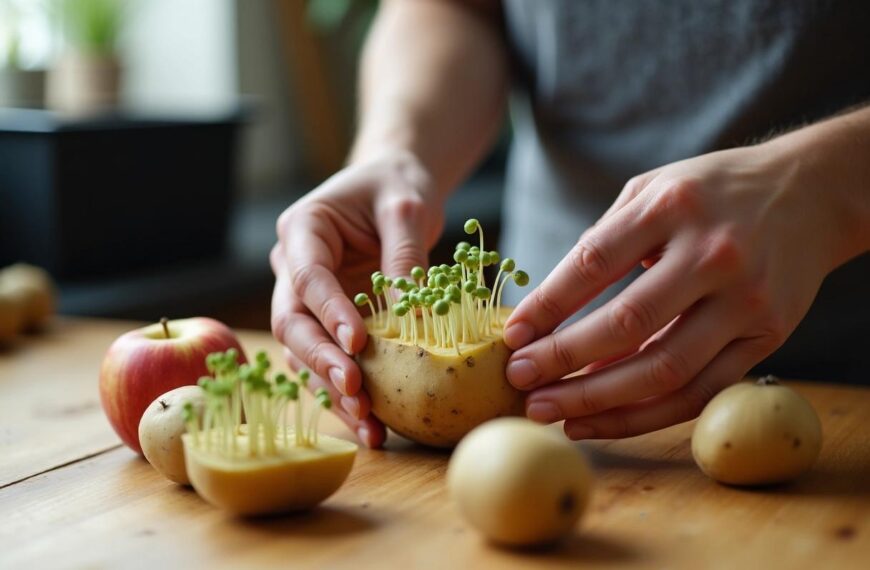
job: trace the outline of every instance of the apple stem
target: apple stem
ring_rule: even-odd
[[[160,324],[162,325],[164,332],[165,336],[168,340],[171,336],[168,324],[169,321],[167,317],[162,317],[160,320]]]

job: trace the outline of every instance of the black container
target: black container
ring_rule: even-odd
[[[238,133],[242,115],[239,109],[206,118],[187,119],[146,117],[121,114],[83,119],[62,118],[48,111],[0,109],[0,266],[23,260],[46,268],[58,278],[70,279],[119,273],[220,254],[225,248],[229,214],[235,189]]]

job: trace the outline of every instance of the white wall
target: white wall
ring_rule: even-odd
[[[129,25],[123,37],[122,47],[127,67],[124,90],[125,102],[141,107],[176,110],[201,109],[234,101],[237,93],[237,74],[235,8],[235,0],[133,0]]]

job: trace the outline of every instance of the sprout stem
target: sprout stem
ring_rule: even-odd
[[[451,308],[449,316],[450,320],[450,330],[452,338],[453,344],[455,348],[457,355],[461,356],[461,354],[457,340],[457,336],[456,331],[457,328],[456,323],[456,310],[451,303]]]
[[[303,412],[302,395],[300,394],[297,399],[296,403],[295,426],[295,433],[296,445],[299,446],[304,445],[303,419],[302,416]]]
[[[377,312],[373,316],[373,322],[378,330],[385,327],[381,324],[382,318],[382,313],[383,309],[380,295],[375,295],[377,303]]]
[[[502,325],[501,316],[501,310],[500,312],[501,305],[502,295],[507,282],[512,276],[514,272],[509,272],[504,275],[504,278],[500,284],[496,301],[495,315],[496,325]]]

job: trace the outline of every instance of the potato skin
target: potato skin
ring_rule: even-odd
[[[416,442],[435,447],[449,448],[455,446],[463,436],[480,424],[497,417],[524,415],[524,394],[510,385],[505,378],[505,369],[510,352],[500,335],[475,345],[463,345],[461,357],[452,350],[428,349],[391,338],[370,335],[366,348],[357,359],[363,374],[363,386],[371,398],[373,414],[395,432]]]
[[[777,384],[766,385],[741,382],[724,390],[711,400],[698,419],[692,437],[692,451],[695,461],[705,474],[722,483],[734,485],[766,485],[792,480],[810,468],[819,454],[822,443],[822,433],[819,419],[809,402],[790,388]]]
[[[447,476],[448,487],[451,497],[466,520],[492,541],[506,545],[538,545],[552,543],[571,533],[587,508],[593,484],[591,472],[582,454],[560,433],[522,418],[502,418],[487,423],[474,430],[459,445],[450,460]]]
[[[147,407],[140,421],[138,431],[140,444],[144,457],[155,469],[171,481],[183,485],[190,485],[186,470],[182,436],[186,431],[182,410],[186,402],[192,403],[197,415],[201,415],[204,407],[205,397],[203,389],[198,386],[180,386],[158,397]]]
[[[18,263],[0,271],[0,292],[14,299],[20,307],[22,321],[21,328],[30,331],[38,330],[44,327],[51,318],[55,311],[56,299],[56,292],[54,283],[49,274],[43,269],[22,263]]]

